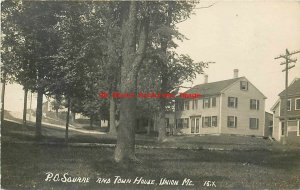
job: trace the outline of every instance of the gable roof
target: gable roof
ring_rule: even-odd
[[[270,109],[271,111],[275,111],[277,106],[279,105],[280,101],[280,99],[278,99],[275,103]]]
[[[300,78],[295,78],[290,85],[289,85],[287,89],[288,89],[288,96],[293,95],[300,95]],[[280,94],[279,92],[279,96],[282,97],[285,95],[285,90],[283,90]]]
[[[232,84],[239,80],[240,79],[245,77],[240,77],[238,78],[237,78],[226,80],[209,83],[206,83],[197,85],[186,91],[183,93],[192,93],[190,94],[198,93],[202,95],[203,96],[207,96],[221,94],[222,90],[223,90],[228,87]]]

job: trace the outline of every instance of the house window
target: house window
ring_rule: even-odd
[[[176,120],[177,122],[177,127],[178,129],[182,129],[183,127],[183,119],[178,119]]]
[[[237,108],[238,102],[238,98],[234,97],[228,97],[228,107],[230,107]]]
[[[203,108],[209,108],[210,106],[210,98],[204,98],[203,101]]]
[[[216,107],[216,97],[213,97],[211,100],[212,107]]]
[[[257,118],[250,118],[249,123],[249,128],[252,129],[258,129],[259,127],[259,119]]]
[[[291,99],[288,99],[287,102],[287,111],[291,111]]]
[[[211,123],[212,128],[213,127],[217,127],[217,116],[212,116]]]
[[[179,106],[180,110],[184,110],[184,102],[182,101],[178,102],[180,103]]]
[[[240,81],[240,89],[242,90],[246,90],[244,91],[248,90],[248,82],[246,81]]]
[[[295,99],[295,110],[300,110],[300,98],[296,98],[298,99]]]
[[[193,111],[194,109],[198,109],[198,100],[192,100],[192,107]]]
[[[176,100],[175,105],[175,110],[178,111],[182,111],[183,109],[183,101],[181,100]]]
[[[228,116],[227,125],[227,127],[232,128],[236,128],[237,126],[237,117],[235,116]]]
[[[183,128],[189,128],[189,118],[185,118],[183,122]]]
[[[184,110],[189,110],[189,101],[184,101]]]
[[[250,109],[253,110],[259,110],[259,100],[251,99],[250,100]]]
[[[206,127],[211,127],[211,117],[204,117],[202,118],[203,126],[202,124],[203,128]]]
[[[281,135],[284,135],[285,134],[285,130],[284,127],[285,129],[284,123],[285,122],[281,122]]]

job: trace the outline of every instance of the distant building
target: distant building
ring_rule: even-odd
[[[207,81],[207,76],[204,83],[204,84],[197,85],[185,92],[191,94],[196,93],[200,93],[202,96],[196,99],[191,99],[177,98],[175,105],[176,130],[178,133],[189,134],[229,134],[246,135],[265,136],[265,101],[266,97],[245,77],[238,77],[238,70],[234,69],[234,78],[232,79],[209,83]]]
[[[141,116],[136,119],[137,122],[136,127],[135,129],[136,133],[155,133],[157,134],[159,130],[158,117],[157,115],[152,118],[148,118],[144,116]],[[175,116],[173,111],[169,111],[165,112],[165,118],[166,134],[168,135],[172,135],[174,134],[175,122]]]
[[[269,137],[269,136],[272,137],[273,129],[273,114],[269,113],[270,112],[265,112],[265,131],[264,136]]]
[[[279,99],[270,110],[273,112],[273,136],[276,140],[280,141],[282,136],[284,135],[284,117],[284,109],[287,109],[286,113],[287,113],[288,119],[287,138],[291,141],[300,142],[300,132],[299,134],[300,128],[300,79],[296,77],[288,87],[288,107],[286,108],[284,101],[285,99],[285,90],[280,93],[279,95]]]

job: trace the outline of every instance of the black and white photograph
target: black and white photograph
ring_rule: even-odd
[[[172,1],[142,0],[128,1],[104,0],[1,0],[1,83],[0,87],[1,99],[1,159],[0,190],[94,190],[98,189],[117,190],[152,190],[279,189],[300,189],[300,1],[294,0],[286,1],[272,0],[230,1],[224,0]]]

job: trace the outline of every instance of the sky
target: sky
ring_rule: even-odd
[[[268,98],[266,101],[266,111],[269,111],[278,98],[278,94],[285,88],[285,73],[282,71],[284,66],[279,64],[285,60],[273,59],[284,53],[286,48],[291,51],[300,50],[300,1],[222,1],[214,1],[216,4],[206,1],[200,3],[197,8],[214,4],[210,8],[200,9],[196,9],[194,15],[187,21],[178,24],[178,29],[182,33],[189,39],[182,42],[177,42],[179,46],[176,52],[190,55],[195,61],[214,61],[205,72],[208,76],[208,82],[218,81],[233,78],[233,69],[239,69],[239,76],[244,76],[253,84]],[[289,73],[289,83],[296,77],[300,78],[300,53],[291,57],[299,59]],[[203,83],[204,79],[203,75],[199,75],[193,83],[188,85],[194,85]]]
[[[239,76],[245,76],[253,84],[268,98],[266,101],[266,111],[269,111],[278,98],[278,94],[284,89],[285,80],[285,76],[282,71],[283,67],[280,63],[282,61],[273,59],[283,53],[287,47],[291,51],[300,50],[300,1],[210,1],[203,1],[196,7],[207,6],[215,3],[212,7],[203,9],[196,9],[194,14],[186,21],[179,24],[177,29],[189,39],[182,42],[178,42],[179,46],[176,52],[187,54],[196,61],[212,61],[217,62],[204,71],[208,74],[208,81],[211,82],[233,78],[233,69],[239,69]],[[23,95],[22,86],[16,85],[8,85],[6,88],[5,105],[5,109],[13,111],[22,111]],[[289,71],[289,83],[296,77],[300,77],[300,54],[292,56],[299,59],[294,68]],[[203,83],[203,75],[199,75],[191,85]],[[36,104],[34,99],[33,104]]]

